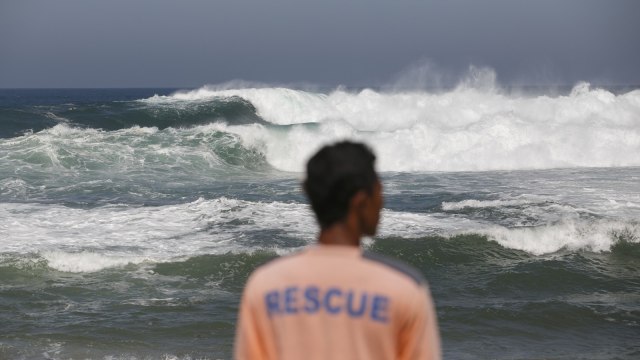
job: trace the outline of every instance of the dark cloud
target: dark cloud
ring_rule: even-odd
[[[640,20],[640,2],[572,0],[556,1],[481,1],[361,0],[339,1],[278,0],[100,1],[76,0],[40,1],[26,0],[0,3],[0,87],[140,87],[168,86],[189,87],[238,79],[277,83],[306,82],[330,85],[377,85],[393,81],[396,75],[406,76],[404,69],[426,60],[448,74],[463,72],[471,65],[493,67],[502,83],[570,84],[580,80],[617,84],[640,84]]]

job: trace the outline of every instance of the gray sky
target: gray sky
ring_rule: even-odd
[[[272,83],[308,83],[333,86],[340,84],[351,86],[380,85],[393,82],[403,71],[426,62],[439,73],[457,76],[471,65],[492,67],[503,84],[572,84],[580,80],[603,84],[640,84],[640,1],[600,0],[516,0],[494,1],[470,0],[239,0],[0,0],[0,87],[193,87],[236,79]]]

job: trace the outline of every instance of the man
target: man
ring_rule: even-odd
[[[296,254],[279,258],[257,269],[250,277],[244,291],[240,307],[234,355],[238,359],[440,359],[440,345],[434,308],[426,283],[419,273],[406,265],[380,256],[360,251],[361,237],[375,235],[382,203],[382,188],[374,169],[375,156],[365,145],[349,142],[341,142],[323,148],[309,160],[304,188],[321,228],[318,243]]]

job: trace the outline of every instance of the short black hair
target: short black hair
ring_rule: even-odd
[[[312,208],[316,215],[321,228],[326,228],[338,221],[344,219],[347,214],[351,198],[360,190],[371,192],[378,178],[374,168],[375,156],[371,150],[363,144],[347,141],[344,141],[325,146],[318,151],[307,163],[307,177],[303,184],[304,189],[310,201]]]

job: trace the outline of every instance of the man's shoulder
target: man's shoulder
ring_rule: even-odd
[[[286,283],[294,283],[314,281],[328,282],[349,283],[353,281],[361,281],[375,288],[386,289],[396,289],[393,291],[402,293],[406,291],[410,293],[427,286],[427,282],[421,273],[413,267],[399,260],[380,254],[368,251],[364,251],[352,257],[315,256],[304,250],[299,251],[276,258],[256,268],[249,278],[248,285],[256,290],[276,287]],[[344,267],[336,267],[336,263],[328,259],[348,259],[349,265],[343,262],[340,264]]]
[[[426,284],[426,280],[420,271],[408,264],[397,259],[377,253],[364,250],[358,260],[370,263],[384,271],[406,279],[413,283],[420,285]],[[288,273],[291,269],[305,265],[304,249],[271,260],[257,268],[254,272],[253,276],[273,276],[280,272],[284,272]]]
[[[419,286],[427,284],[424,277],[417,269],[410,265],[397,259],[373,252],[369,251],[364,251],[361,257],[365,260],[373,262],[377,265],[384,267],[387,270],[407,279]]]

